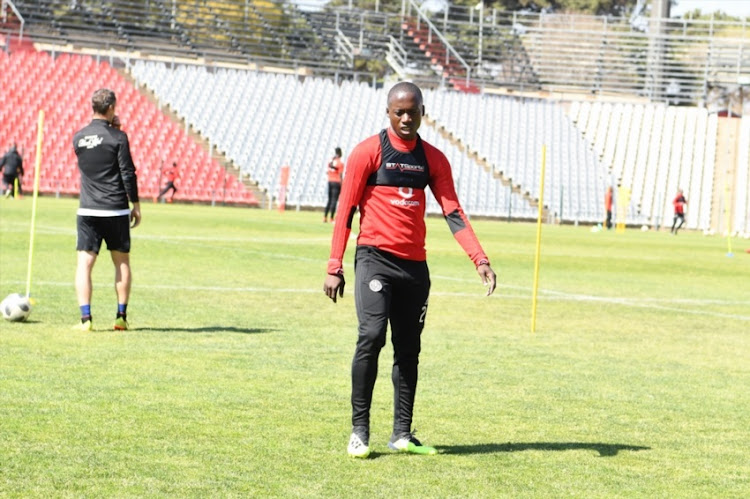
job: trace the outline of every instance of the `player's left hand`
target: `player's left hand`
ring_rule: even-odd
[[[133,228],[137,227],[140,223],[141,219],[141,213],[139,204],[135,203],[131,211],[130,218],[131,226],[129,227]]]
[[[482,280],[483,284],[487,287],[486,296],[488,296],[492,294],[496,288],[496,274],[491,268],[489,264],[482,264],[477,267],[477,272]]]

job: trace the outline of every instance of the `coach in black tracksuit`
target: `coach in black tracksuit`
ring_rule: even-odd
[[[130,228],[139,225],[141,217],[136,172],[132,159],[127,134],[110,125],[115,115],[116,98],[114,92],[105,88],[95,91],[92,97],[93,118],[90,124],[74,134],[73,143],[78,160],[81,187],[79,207],[77,213],[77,247],[78,255],[76,277],[77,298],[81,309],[81,329],[92,330],[90,303],[92,292],[91,273],[103,240],[107,243],[115,269],[115,285],[118,302],[118,309],[114,329],[127,329],[126,314],[132,279],[129,260],[130,242]]]
[[[2,170],[3,180],[3,186],[6,197],[12,195],[15,197],[21,194],[21,181],[24,174],[22,158],[18,152],[15,143],[9,150],[0,160],[0,170]],[[15,182],[18,178],[18,188],[19,192],[15,192]]]

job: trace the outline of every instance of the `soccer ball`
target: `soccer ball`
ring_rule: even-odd
[[[29,316],[31,312],[31,304],[29,299],[27,296],[16,293],[12,293],[5,298],[0,304],[0,310],[4,319],[11,322],[21,322],[26,320]]]

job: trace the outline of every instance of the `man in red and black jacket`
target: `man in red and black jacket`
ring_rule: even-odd
[[[673,224],[671,228],[671,234],[676,235],[678,231],[682,226],[684,222],[684,208],[686,204],[687,206],[687,201],[684,196],[682,189],[679,189],[673,201],[674,211]]]
[[[167,192],[171,190],[171,197],[166,201],[170,203],[172,202],[177,191],[178,190],[175,184],[176,179],[179,177],[177,163],[173,161],[172,167],[166,170],[165,173],[167,177],[167,181],[164,187],[160,192],[157,197],[157,201],[161,199]]]
[[[377,373],[379,352],[385,344],[387,326],[390,321],[394,358],[392,377],[394,388],[394,422],[389,447],[394,450],[419,454],[436,454],[435,448],[422,445],[413,435],[411,427],[417,382],[421,335],[427,310],[430,281],[425,248],[425,188],[429,186],[440,206],[453,235],[474,263],[489,296],[496,288],[496,275],[457,199],[450,164],[443,153],[421,139],[417,133],[424,111],[421,90],[412,83],[400,82],[389,91],[386,110],[391,126],[361,143],[349,154],[323,292],[335,303],[337,296],[343,296],[344,283],[343,257],[356,209],[360,209],[360,228],[355,257],[355,303],[359,321],[357,345],[352,366],[352,431],[348,447],[349,456],[363,458],[369,455],[370,406]]]
[[[328,223],[328,216],[330,212],[332,222],[335,218],[336,209],[341,188],[342,177],[344,166],[342,159],[341,161],[342,153],[341,148],[335,147],[335,156],[327,163],[328,193],[328,197],[326,206],[324,210],[324,223]]]

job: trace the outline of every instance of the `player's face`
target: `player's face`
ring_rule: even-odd
[[[399,137],[405,140],[414,140],[421,123],[421,119],[424,112],[424,107],[419,97],[410,92],[400,92],[392,97],[388,104],[387,112],[392,129]]]

